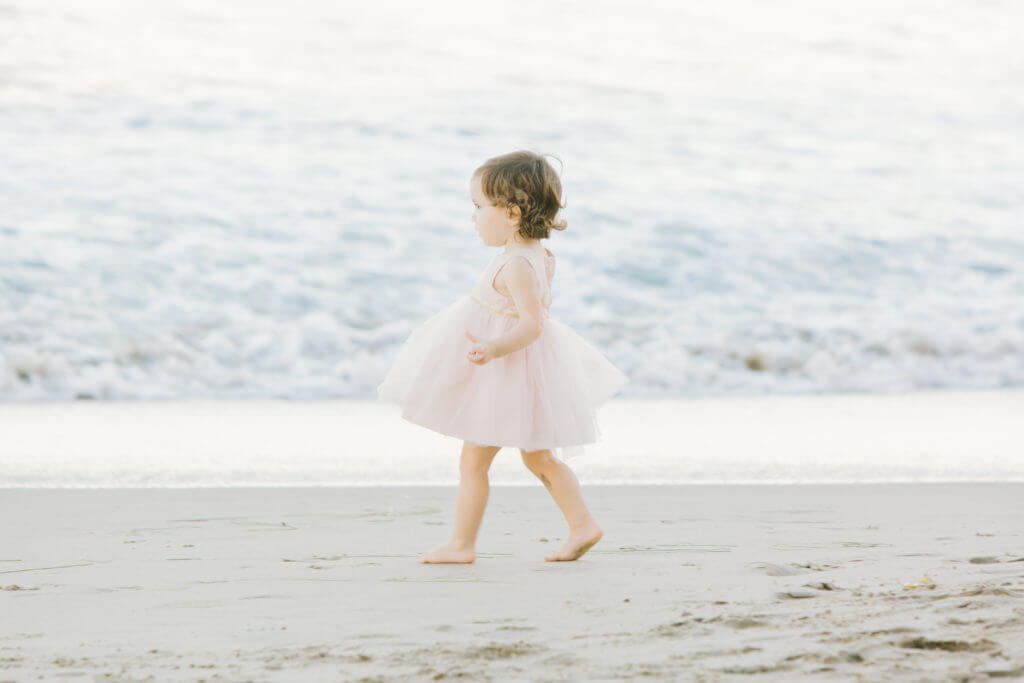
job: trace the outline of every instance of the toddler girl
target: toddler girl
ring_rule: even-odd
[[[485,269],[472,293],[455,301],[416,327],[399,351],[395,362],[378,388],[378,397],[401,404],[403,419],[463,441],[453,537],[420,557],[426,563],[467,563],[475,561],[475,541],[489,493],[488,469],[501,447],[518,447],[525,465],[543,482],[568,521],[570,535],[560,549],[544,559],[551,561],[578,559],[603,536],[584,502],[578,480],[563,460],[582,454],[584,444],[594,443],[600,435],[594,410],[629,381],[625,375],[568,326],[549,316],[555,256],[539,242],[555,230],[565,230],[566,222],[555,217],[561,205],[561,182],[545,157],[525,150],[490,158],[472,174],[470,182],[474,227],[485,245],[502,248]]]

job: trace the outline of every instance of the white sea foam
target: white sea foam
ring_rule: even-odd
[[[521,146],[557,153],[563,160],[569,230],[548,243],[558,257],[552,310],[632,377],[623,396],[852,391],[884,392],[933,387],[997,387],[1024,384],[1024,132],[1024,84],[1018,27],[1024,24],[1024,5],[952,1],[936,12],[930,3],[724,2],[695,7],[660,1],[622,9],[620,3],[517,3],[514,9],[477,3],[374,2],[359,8],[323,1],[275,4],[97,0],[89,3],[12,1],[0,11],[0,400],[232,397],[369,397],[413,326],[470,288],[491,255],[471,229],[468,175],[486,157]]]

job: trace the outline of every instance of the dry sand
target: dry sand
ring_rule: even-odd
[[[474,565],[424,565],[418,554],[449,536],[454,488],[173,489],[169,490],[2,490],[0,498],[0,679],[318,681],[349,680],[629,680],[978,680],[1024,677],[1024,483],[811,485],[587,486],[584,493],[605,531],[604,539],[577,563],[545,563],[542,558],[564,538],[563,520],[541,484],[533,488],[493,486]]]

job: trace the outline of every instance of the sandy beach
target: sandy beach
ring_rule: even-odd
[[[604,539],[577,563],[545,563],[542,557],[564,538],[563,519],[539,482],[536,487],[492,486],[475,565],[424,565],[417,556],[449,534],[455,494],[451,487],[120,490],[4,490],[0,498],[0,681],[75,678],[90,680],[538,680],[785,680],[793,678],[863,680],[982,680],[1024,676],[1024,483],[804,485],[587,486],[590,507],[605,529]]]

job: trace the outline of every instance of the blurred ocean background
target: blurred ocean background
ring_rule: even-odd
[[[568,228],[546,242],[558,258],[552,313],[595,345],[632,378],[622,398],[1012,387],[1024,381],[1024,2],[951,1],[615,2],[423,3],[123,1],[0,0],[0,399],[12,402],[81,399],[287,398],[369,398],[414,325],[469,291],[494,252],[480,243],[470,223],[469,173],[487,157],[524,147],[562,158]]]

